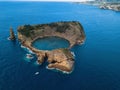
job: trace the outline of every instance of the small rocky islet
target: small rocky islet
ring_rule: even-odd
[[[41,63],[45,62],[45,58],[49,58],[47,60],[48,64],[47,68],[52,69],[57,69],[64,72],[71,72],[73,70],[74,66],[74,61],[75,63],[74,57],[71,51],[70,52],[70,48],[76,44],[82,44],[84,42],[85,38],[85,34],[82,26],[79,22],[75,21],[69,21],[65,22],[58,22],[46,24],[31,25],[27,25],[19,26],[18,29],[18,39],[21,43],[24,46],[28,48],[37,55],[37,61],[39,64],[43,64]],[[61,48],[49,51],[50,50],[41,50],[37,49],[31,45],[36,40],[40,38],[50,37],[53,36],[63,38],[69,41],[70,45],[68,48]]]
[[[16,38],[12,27],[10,27],[10,35],[9,40],[15,40]]]

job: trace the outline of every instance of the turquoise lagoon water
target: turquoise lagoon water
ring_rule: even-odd
[[[34,41],[32,45],[34,47],[40,50],[52,50],[62,48],[69,48],[70,44],[69,41],[68,41],[65,39],[53,36],[50,37],[40,38]]]
[[[120,13],[108,10],[102,10],[94,6],[71,3],[46,2],[0,2],[0,90],[120,90]],[[17,27],[21,25],[28,24],[48,23],[52,22],[61,21],[74,21],[80,21],[84,28],[86,35],[86,39],[85,43],[81,46],[78,45],[73,47],[71,50],[75,53],[75,67],[73,72],[69,75],[60,73],[61,72],[56,72],[49,70],[45,68],[46,64],[40,65],[33,64],[36,62],[36,57],[29,62],[25,62],[24,58],[27,52],[27,51],[20,47],[18,40],[12,41],[7,40],[9,33],[9,29],[11,25],[17,35]],[[39,71],[38,75],[34,74]]]

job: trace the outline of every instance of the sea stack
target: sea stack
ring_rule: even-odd
[[[11,40],[15,40],[15,35],[12,27],[10,27],[10,35],[9,39]]]

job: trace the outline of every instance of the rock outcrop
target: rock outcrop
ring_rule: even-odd
[[[71,72],[73,68],[74,60],[74,58],[70,51],[67,49],[56,49],[58,50],[54,50],[48,53],[48,59],[49,65],[48,63],[48,68],[54,68],[64,71]]]
[[[46,57],[48,58],[47,63],[48,61],[48,68],[52,68],[61,70],[62,71],[71,72],[73,70],[74,64],[74,58],[72,54],[69,49],[70,48],[74,45],[76,44],[80,44],[84,42],[85,38],[85,34],[82,26],[79,22],[71,21],[73,22],[59,22],[47,24],[31,25],[33,26],[29,25],[26,25],[18,27],[18,38],[21,42],[23,46],[25,46],[31,50],[37,55],[38,59],[38,63],[41,64],[43,63]],[[63,38],[69,41],[70,42],[70,46],[67,50],[67,48],[57,49],[51,51],[45,50],[39,50],[35,48],[32,45],[32,41],[33,43],[36,39],[40,38],[49,37],[52,36],[54,36]]]
[[[11,40],[15,40],[16,39],[15,36],[14,32],[12,27],[10,27],[10,35],[9,39]]]

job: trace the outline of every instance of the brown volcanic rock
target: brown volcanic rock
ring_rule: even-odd
[[[9,39],[11,40],[15,40],[15,35],[13,30],[11,26],[10,28],[10,35]]]
[[[48,53],[48,61],[49,63],[48,68],[55,68],[60,69],[60,70],[69,72],[72,71],[74,64],[73,66],[74,62],[74,58],[70,51],[67,49],[56,49],[58,50],[54,50]]]
[[[44,62],[44,55],[40,54],[36,56],[38,56],[38,63],[41,64]]]
[[[83,28],[79,22],[71,21],[73,22],[59,22],[47,24],[34,25],[30,26],[32,25],[26,25],[18,27],[18,39],[21,41],[22,45],[23,45],[30,49],[31,50],[37,55],[38,59],[38,63],[42,64],[44,62],[44,58],[47,57],[48,57],[48,58],[47,62],[49,63],[48,66],[48,68],[53,68],[58,69],[64,71],[71,72],[74,66],[74,58],[70,51],[68,50],[70,49],[64,49],[66,48],[53,50],[51,51],[43,50],[39,50],[33,47],[32,46],[32,41],[33,43],[36,39],[41,38],[52,36],[55,36],[63,38],[69,41],[70,43],[70,47],[68,48],[70,48],[75,44],[79,44],[83,43],[85,39],[85,35],[83,29]]]
[[[77,41],[82,41],[80,42],[84,41],[85,37],[84,31],[82,25],[78,22],[73,21],[71,22],[61,22],[46,24],[34,25],[30,26],[32,25],[26,25],[18,27],[18,39],[22,41],[22,42],[24,41],[29,44],[32,44],[30,43],[39,38],[41,38],[51,36],[55,36],[63,38],[69,41],[70,42],[70,46],[74,46],[72,45],[76,44]]]

